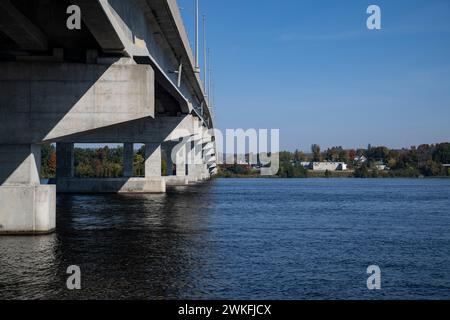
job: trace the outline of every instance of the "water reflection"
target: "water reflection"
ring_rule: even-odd
[[[57,204],[57,233],[51,236],[33,237],[0,237],[0,298],[105,299],[372,299],[450,299],[450,214],[450,180],[374,179],[308,179],[304,180],[242,179],[238,180],[219,180],[206,184],[170,190],[167,195],[75,195],[59,196]],[[366,289],[366,268],[377,263],[382,269],[382,290],[375,292]],[[79,265],[82,271],[82,291],[66,290],[66,268],[71,265]]]
[[[57,234],[45,237],[9,237],[0,239],[0,267],[2,271],[0,293],[3,298],[21,297],[26,298],[100,298],[104,299],[119,298],[165,299],[178,297],[201,290],[193,285],[192,277],[201,273],[203,262],[194,252],[205,247],[204,241],[210,237],[208,209],[210,205],[209,192],[210,184],[205,184],[189,188],[189,192],[184,188],[173,189],[166,195],[107,195],[103,196],[75,195],[59,195],[57,206]],[[79,265],[82,271],[82,291],[69,291],[64,287],[67,278],[66,269],[70,265]],[[31,288],[31,292],[21,292],[19,288]]]
[[[55,249],[57,246],[57,235],[49,235],[34,237],[11,237],[9,236],[0,238],[0,297],[7,299],[13,299],[17,297],[24,299],[36,299],[45,298],[47,292],[52,290],[52,284],[56,276],[55,267],[58,263]]]

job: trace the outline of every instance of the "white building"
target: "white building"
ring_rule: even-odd
[[[355,163],[359,163],[363,164],[363,163],[367,162],[368,159],[365,156],[361,155],[363,156],[359,156],[355,157],[354,161]]]
[[[306,169],[312,170],[315,171],[346,171],[347,169],[347,164],[343,162],[302,162],[301,165]]]
[[[311,163],[312,162],[301,162],[300,165],[306,169],[310,169]]]
[[[381,161],[375,163],[375,168],[380,171],[384,171],[389,170],[388,166]]]

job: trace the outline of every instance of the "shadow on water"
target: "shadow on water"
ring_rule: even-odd
[[[8,278],[0,276],[0,296],[4,298],[99,298],[104,299],[120,298],[165,299],[176,298],[202,289],[194,287],[192,279],[200,275],[203,264],[196,251],[204,249],[206,240],[210,237],[208,207],[209,183],[188,188],[176,188],[163,195],[59,195],[57,203],[57,233],[50,236],[34,238],[22,237],[14,237],[2,238],[0,246],[1,250],[0,267],[3,275],[8,274]],[[66,289],[66,268],[71,265],[78,265],[82,270],[82,291],[70,291]]]

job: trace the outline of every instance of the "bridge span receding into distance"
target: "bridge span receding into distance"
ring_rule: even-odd
[[[75,193],[165,193],[167,185],[184,185],[208,179],[217,172],[216,155],[213,131],[214,125],[211,107],[206,96],[177,4],[174,0],[0,0],[0,234],[35,234],[52,232],[56,226],[56,192]],[[110,179],[83,179],[74,177],[74,147],[75,143],[124,144],[124,178]],[[57,162],[56,185],[41,185],[40,180],[41,144],[56,143]],[[134,144],[145,144],[145,177],[133,177]],[[70,29],[67,24],[68,10],[72,5],[80,9],[81,29]],[[161,159],[164,151],[168,160],[168,176],[162,177]]]

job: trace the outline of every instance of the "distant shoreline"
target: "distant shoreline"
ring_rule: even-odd
[[[356,179],[360,180],[373,179],[415,179],[419,180],[426,179],[450,179],[450,176],[430,176],[416,177],[412,176],[410,177],[390,176],[368,177],[360,178],[362,177],[355,177],[351,175],[349,176],[328,176],[328,177],[324,175],[320,176],[318,175],[314,176],[302,177],[290,177],[268,176],[256,175],[248,176],[249,175],[222,176],[218,175],[213,177],[213,179],[285,179],[289,180],[294,179],[300,180],[303,179]]]

